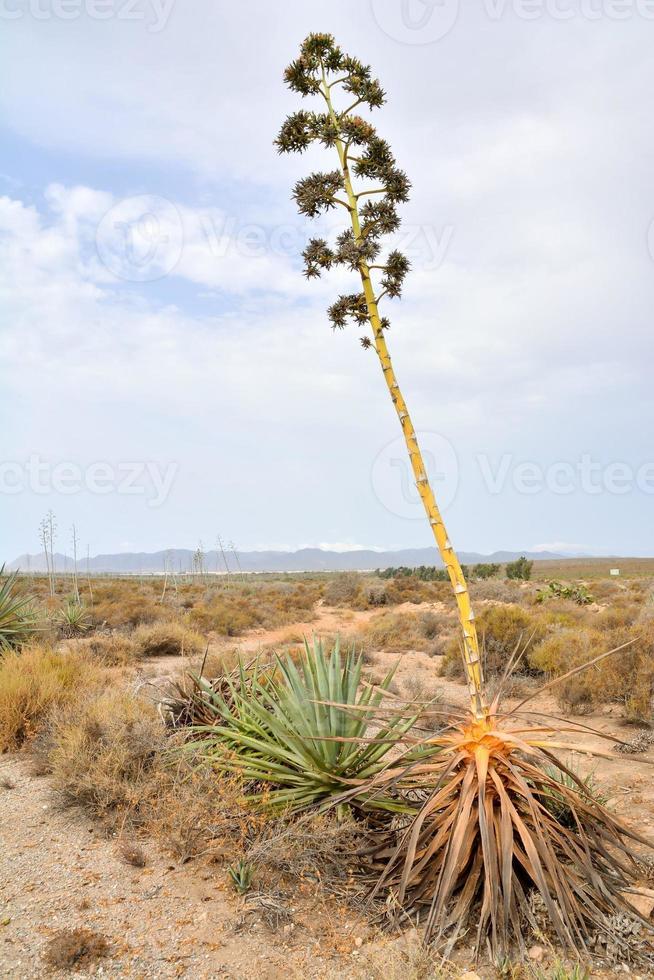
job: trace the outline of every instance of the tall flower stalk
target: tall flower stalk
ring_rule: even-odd
[[[489,713],[485,697],[478,639],[467,584],[431,487],[414,426],[394,370],[386,337],[390,323],[379,311],[380,301],[400,297],[409,262],[401,252],[392,249],[381,262],[381,237],[393,233],[401,225],[396,206],[408,200],[410,183],[405,173],[398,169],[389,144],[378,136],[373,126],[356,112],[362,105],[374,110],[384,104],[386,98],[378,80],[373,78],[370,67],[343,53],[329,34],[311,34],[302,45],[299,58],[285,70],[286,85],[303,96],[317,96],[322,99],[322,112],[300,110],[288,116],[275,143],[280,152],[302,152],[316,141],[336,153],[339,166],[331,172],[313,174],[295,184],[294,195],[300,213],[313,218],[339,207],[346,210],[350,226],[341,233],[333,246],[321,238],[312,238],[303,253],[306,278],[313,278],[339,264],[360,275],[361,291],[340,296],[327,312],[334,328],[344,328],[349,321],[369,331],[360,339],[364,349],[374,348],[399,419],[417,487],[440,554],[447,569],[457,605],[462,637],[462,649],[473,715],[481,721]],[[336,101],[344,97],[351,103],[340,109]]]

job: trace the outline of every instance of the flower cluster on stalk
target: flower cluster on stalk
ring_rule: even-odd
[[[303,253],[306,278],[315,278],[335,266],[343,266],[372,280],[373,273],[379,273],[379,286],[374,299],[400,297],[404,279],[409,269],[409,260],[397,250],[390,251],[383,262],[378,260],[381,249],[381,237],[395,232],[400,224],[396,206],[408,200],[410,184],[406,174],[398,168],[389,144],[378,136],[374,127],[354,111],[363,105],[372,110],[384,104],[385,96],[378,79],[373,78],[370,67],[344,53],[329,34],[310,34],[302,44],[299,57],[286,68],[284,77],[289,88],[303,96],[322,95],[326,104],[325,112],[301,110],[288,115],[275,142],[280,153],[302,152],[315,143],[338,150],[340,166],[336,171],[314,173],[296,183],[293,195],[301,214],[313,219],[341,205],[352,219],[355,210],[358,217],[358,232],[349,229],[340,234],[332,246],[323,238],[311,238]],[[329,308],[328,315],[334,328],[343,328],[349,320],[360,326],[370,325],[370,311],[364,292],[342,295]],[[331,94],[337,90],[350,96],[350,104],[340,112],[332,105]],[[348,192],[348,184],[357,201],[354,207]],[[371,346],[370,338],[362,337],[363,348]],[[361,181],[367,182],[357,192],[353,185]],[[381,329],[388,328],[388,319],[381,318]]]

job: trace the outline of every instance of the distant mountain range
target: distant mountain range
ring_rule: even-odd
[[[218,551],[208,551],[204,557],[204,567],[209,572],[225,573],[225,559],[230,572],[365,571],[394,566],[416,567],[422,565],[443,567],[436,548],[406,549],[391,551],[356,550],[345,552],[332,551],[315,548],[305,548],[290,552],[277,551],[225,552],[225,557]],[[93,573],[162,574],[166,566],[176,573],[192,571],[195,551],[188,549],[170,549],[153,553],[126,553],[99,555],[86,559],[78,559],[77,566],[79,571],[89,570]],[[503,563],[514,560],[522,554],[532,560],[555,559],[570,557],[547,552],[525,552],[499,551],[489,555],[462,552],[458,555],[463,564],[474,564],[484,562]],[[7,566],[11,570],[46,572],[44,552],[33,555],[23,554]],[[55,567],[58,572],[72,571],[74,563],[70,556],[55,553]]]

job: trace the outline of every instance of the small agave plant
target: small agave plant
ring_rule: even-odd
[[[90,616],[85,606],[74,597],[70,597],[65,604],[55,615],[55,620],[63,636],[70,638],[81,635],[89,630],[91,626],[91,621]]]
[[[487,946],[499,960],[516,944],[523,948],[522,923],[530,920],[530,893],[539,893],[559,943],[575,952],[587,950],[589,935],[608,928],[617,915],[637,917],[625,894],[637,881],[634,843],[648,844],[589,794],[585,783],[555,755],[570,748],[560,743],[560,732],[582,733],[584,726],[534,715],[522,703],[509,711],[503,710],[498,693],[490,703],[485,687],[478,640],[466,582],[432,491],[410,414],[393,366],[388,345],[390,322],[380,306],[400,297],[410,263],[394,247],[384,254],[383,238],[400,228],[399,206],[407,200],[410,186],[406,173],[398,168],[392,150],[361,111],[379,109],[386,95],[368,65],[342,51],[330,34],[310,34],[284,76],[288,88],[315,104],[292,113],[282,125],[276,144],[280,153],[302,152],[317,143],[332,158],[331,169],[304,177],[296,183],[293,195],[301,213],[312,219],[331,211],[342,214],[345,226],[334,242],[314,237],[304,251],[305,275],[311,279],[339,266],[351,271],[357,283],[355,291],[340,296],[328,310],[333,328],[341,329],[351,322],[362,332],[361,344],[375,352],[403,433],[418,492],[450,580],[459,615],[462,652],[470,700],[469,709],[451,710],[445,728],[429,739],[427,756],[382,767],[376,757],[357,771],[328,776],[331,797],[343,775],[356,783],[335,801],[397,797],[413,803],[414,818],[380,830],[368,856],[376,879],[374,895],[384,891],[401,910],[420,912],[427,936],[451,948],[464,931],[474,932],[478,950]],[[284,792],[308,802],[318,796],[325,770],[314,761],[324,755],[319,743],[309,739],[293,764],[316,770],[310,792],[296,771]],[[347,701],[336,689],[326,696],[323,686],[315,694],[321,702]],[[554,797],[567,816],[564,822],[551,810]],[[256,751],[250,772],[255,779],[260,756]],[[281,770],[289,764],[286,753],[280,750]],[[348,756],[355,753],[351,739],[345,743]],[[295,723],[304,736],[304,720]]]
[[[0,656],[6,650],[19,647],[36,631],[36,618],[31,608],[31,596],[19,593],[17,580],[18,571],[5,576],[4,565],[0,566]]]
[[[416,713],[393,713],[391,720],[371,728],[394,675],[391,671],[377,687],[362,678],[362,658],[353,651],[342,654],[338,643],[327,653],[321,641],[315,640],[312,648],[305,642],[304,654],[297,665],[291,657],[277,658],[274,671],[241,667],[237,676],[227,675],[220,690],[213,693],[211,709],[217,717],[213,724],[195,726],[193,730],[199,739],[191,747],[217,768],[242,778],[250,802],[298,811],[313,806],[331,806],[335,799],[347,791],[348,799],[340,809],[407,810],[391,793],[366,790],[367,782],[386,769],[388,752],[415,723]]]

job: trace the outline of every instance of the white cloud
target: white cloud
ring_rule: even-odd
[[[648,455],[651,426],[650,368],[654,266],[645,241],[654,206],[649,168],[654,138],[641,94],[652,86],[649,23],[490,21],[470,6],[445,40],[421,48],[398,44],[378,29],[368,4],[259,4],[255,32],[249,5],[175,5],[168,27],[155,35],[139,22],[11,21],[12,43],[6,61],[12,97],[0,96],[0,107],[13,142],[31,158],[40,146],[38,170],[16,165],[0,204],[0,294],[5,387],[19,407],[9,440],[15,451],[44,443],[58,454],[171,453],[184,458],[173,528],[161,527],[161,545],[198,535],[197,521],[224,508],[239,514],[237,538],[289,540],[426,542],[417,529],[384,512],[370,490],[370,462],[397,430],[373,353],[359,350],[356,330],[331,335],[323,309],[351,280],[344,275],[306,284],[297,259],[307,230],[290,201],[292,182],[314,166],[330,166],[324,154],[278,159],[270,145],[282,116],[298,101],[283,89],[280,73],[308,29],[333,29],[350,49],[378,67],[391,101],[375,119],[413,181],[412,201],[403,211],[414,263],[402,304],[390,305],[394,360],[419,427],[443,432],[455,445],[463,476],[453,515],[457,542],[481,551],[552,534],[606,541],[607,526],[641,546],[646,500],[545,501],[537,512],[524,501],[487,500],[467,474],[476,452],[547,460],[588,452],[639,461]],[[133,280],[119,219],[144,217],[135,201],[165,196],[173,225],[144,220]],[[115,512],[107,522],[118,540],[136,540],[142,528]],[[97,254],[97,228],[109,226],[108,253]],[[200,485],[209,488],[190,514],[187,505]],[[33,173],[53,174],[42,187]]]

